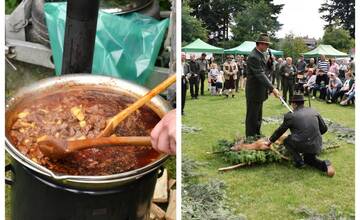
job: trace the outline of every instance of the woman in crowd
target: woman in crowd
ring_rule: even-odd
[[[314,74],[314,69],[310,68],[307,70],[306,79],[306,83],[302,86],[304,87],[304,91],[305,95],[307,95],[311,94],[311,92],[314,87],[316,83],[316,74]]]
[[[284,100],[286,101],[289,100],[289,103],[292,98],[294,90],[295,82],[295,78],[297,70],[296,69],[295,65],[292,64],[292,59],[291,57],[287,57],[286,60],[286,64],[281,67],[280,73],[282,77],[282,83]],[[289,91],[289,99],[287,99],[287,94]]]
[[[330,65],[328,73],[329,72],[335,73],[335,74],[338,78],[339,74],[339,66],[336,62],[335,58],[332,58],[328,61],[330,61]]]
[[[342,82],[341,81],[335,73],[330,71],[328,72],[329,78],[329,83],[327,87],[327,95],[326,93],[327,99],[327,103],[332,103],[332,100],[335,94],[339,91],[342,86]]]
[[[343,85],[338,92],[334,94],[332,101],[333,102],[337,102],[339,97],[340,97],[340,100],[342,100],[344,96],[344,94],[348,92],[351,89],[354,82],[354,78],[352,73],[351,70],[345,73],[345,81]]]
[[[345,74],[347,73],[348,69],[348,65],[346,60],[344,59],[345,60],[341,60],[341,62],[339,66],[339,78],[343,81],[345,80],[343,79],[347,80],[344,78],[346,78]]]
[[[355,81],[352,85],[351,89],[346,93],[345,94],[346,99],[340,102],[340,105],[349,105],[350,103],[350,101],[354,101],[355,95]]]

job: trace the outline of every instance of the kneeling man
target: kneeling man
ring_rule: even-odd
[[[291,133],[284,141],[284,145],[291,154],[296,167],[300,168],[307,164],[324,172],[331,177],[335,175],[335,169],[328,160],[319,160],[316,156],[321,152],[322,144],[322,134],[326,133],[327,127],[319,113],[313,109],[304,107],[304,99],[303,95],[295,95],[292,97],[291,104],[294,112],[285,114],[283,123],[281,125],[273,134],[270,138],[269,146],[273,143],[287,131],[287,129],[290,129]]]

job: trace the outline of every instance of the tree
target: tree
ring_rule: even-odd
[[[355,38],[355,0],[326,0],[326,2],[322,4],[319,10],[320,13],[325,14],[320,17],[323,19],[328,23],[325,27],[326,28],[332,27],[337,28],[342,28],[349,31],[352,38]]]
[[[343,52],[348,53],[350,49],[354,47],[355,45],[354,39],[352,39],[349,33],[349,31],[339,28],[337,29],[331,28],[327,28],[325,31],[322,41],[323,44],[327,44],[331,45],[338,50],[342,51]]]
[[[237,41],[242,42],[248,40],[256,40],[256,39],[260,33],[269,33],[272,39],[276,38],[275,37],[275,33],[280,29],[281,25],[277,20],[277,18],[281,11],[284,5],[275,5],[270,1],[259,0],[255,2],[246,2],[244,6],[245,6],[246,10],[239,11],[235,18],[235,24],[230,27],[234,35],[233,39]]]
[[[284,39],[280,44],[281,50],[285,51],[284,52],[284,56],[287,57],[292,57],[294,60],[294,62],[299,58],[301,53],[304,53],[308,51],[307,45],[305,43],[301,37],[295,37],[294,34],[290,33],[291,34],[286,35]]]
[[[215,44],[219,41],[228,40],[229,38],[229,30],[230,24],[233,20],[233,15],[238,11],[244,9],[243,2],[245,1],[231,0],[193,0],[189,1],[189,5],[194,9],[191,15],[205,22],[206,26],[210,33],[208,33],[211,37],[212,42],[211,43]]]
[[[193,41],[199,38],[205,41],[206,43],[208,36],[208,32],[204,25],[202,21],[190,15],[192,13],[192,9],[188,6],[188,1],[183,1],[182,10],[182,41],[183,45],[184,45]]]

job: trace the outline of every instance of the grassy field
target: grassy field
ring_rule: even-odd
[[[323,173],[308,167],[300,170],[295,168],[290,163],[278,163],[246,168],[242,168],[224,173],[218,173],[217,168],[228,166],[223,160],[215,155],[206,154],[219,139],[233,140],[237,135],[245,136],[245,117],[246,107],[244,94],[242,90],[234,99],[215,96],[210,96],[208,92],[197,100],[191,100],[188,94],[185,110],[185,114],[182,118],[182,124],[191,127],[201,128],[197,133],[182,133],[182,153],[191,159],[202,162],[206,162],[207,166],[200,167],[199,172],[203,173],[202,181],[207,182],[214,178],[224,181],[227,187],[226,191],[229,199],[228,203],[236,213],[246,215],[248,219],[303,219],[304,215],[295,213],[294,209],[305,207],[319,213],[327,213],[333,208],[347,215],[354,214],[355,210],[355,146],[336,139],[336,134],[328,132],[324,136],[324,141],[335,141],[342,146],[336,150],[324,153],[320,157],[332,161],[336,169],[336,175],[332,178],[326,177]],[[355,112],[354,107],[343,107],[334,104],[330,105],[313,99],[311,105],[320,112],[323,117],[329,119],[349,128],[355,128]],[[275,97],[270,97],[264,104],[263,113],[264,117],[281,116],[287,111]],[[262,124],[262,133],[267,136],[271,135],[278,124]]]

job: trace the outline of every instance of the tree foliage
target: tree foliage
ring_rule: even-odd
[[[327,44],[331,45],[338,50],[342,51],[343,52],[348,53],[350,49],[354,47],[355,46],[355,42],[354,39],[352,39],[349,33],[349,31],[339,28],[337,29],[331,28],[327,28],[325,31],[322,41],[323,44]]]
[[[326,2],[322,4],[319,10],[319,12],[324,15],[320,17],[327,22],[326,28],[331,27],[340,27],[344,29],[349,31],[351,37],[355,39],[355,0],[326,0]]]
[[[247,9],[238,12],[235,18],[235,24],[231,26],[232,31],[234,35],[234,40],[241,42],[248,40],[256,40],[256,39],[260,33],[268,33],[274,39],[275,33],[280,29],[281,25],[278,21],[277,18],[281,11],[284,5],[274,5],[271,1],[259,0],[254,2],[245,2],[244,7]]]
[[[242,1],[234,0],[193,0],[188,3],[194,9],[191,14],[195,17],[204,21],[209,32],[209,43],[219,46],[218,42],[223,42],[222,44],[227,44],[223,41],[227,41],[231,39],[233,34],[236,34],[234,39],[237,43],[245,39],[240,36],[246,35],[247,40],[252,40],[254,36],[261,32],[268,32],[273,34],[280,28],[280,24],[277,21],[277,16],[280,12],[283,6],[284,5],[275,5],[272,1],[258,0],[246,0]],[[246,15],[242,19],[237,17],[240,14]],[[251,39],[248,34],[248,33],[252,32]],[[241,20],[239,25],[237,20]],[[245,25],[248,25],[244,28],[241,28]],[[252,25],[254,29],[250,29]]]
[[[194,9],[191,15],[205,22],[210,35],[213,41],[218,41],[227,40],[229,37],[229,25],[231,21],[232,23],[234,12],[244,9],[242,1],[234,0],[193,0],[189,1],[189,5]]]
[[[307,52],[309,50],[307,46],[301,37],[296,37],[292,34],[288,34],[290,35],[286,35],[284,39],[280,44],[281,51],[282,49],[285,57],[291,57],[295,60],[300,57],[300,54],[303,53]]]
[[[207,30],[204,26],[203,22],[200,20],[190,15],[192,13],[193,9],[191,9],[189,5],[187,0],[183,1],[182,8],[182,43],[185,45],[199,38],[205,41],[206,42],[208,37],[207,34]]]

